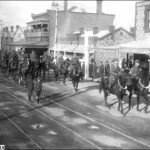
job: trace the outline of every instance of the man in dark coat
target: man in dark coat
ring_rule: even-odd
[[[135,88],[134,91],[137,92],[137,87],[136,89],[139,77],[140,70],[139,65],[139,60],[135,60],[135,65],[132,67],[130,73],[131,71],[131,77]]]
[[[109,77],[110,73],[110,66],[108,60],[106,60],[104,66],[104,70],[103,75]]]
[[[104,73],[104,66],[102,61],[100,61],[99,70],[99,78],[102,78]]]
[[[71,66],[69,69],[69,75],[71,75],[74,68],[75,67],[77,67],[81,73],[81,66],[79,60],[79,59],[76,54],[75,52],[74,55],[71,60],[70,62]]]
[[[28,70],[28,73],[26,79],[26,84],[28,91],[28,101],[31,102],[32,102],[31,99],[31,95],[32,97],[34,87],[33,82],[33,76],[31,70]]]
[[[109,84],[109,89],[110,89],[116,80],[120,71],[119,64],[118,66],[119,60],[116,58],[112,60],[112,64],[110,66],[110,71]]]
[[[33,90],[35,95],[35,99],[37,102],[38,104],[41,97],[42,89],[42,80],[40,76],[38,76],[37,79],[33,80],[33,84],[34,90]]]
[[[60,53],[60,55],[57,59],[56,65],[59,67],[60,73],[60,75],[62,71],[61,70],[64,60],[62,53]]]

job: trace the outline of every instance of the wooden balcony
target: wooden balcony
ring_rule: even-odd
[[[45,30],[26,30],[24,31],[25,37],[48,37],[49,36],[49,32]]]

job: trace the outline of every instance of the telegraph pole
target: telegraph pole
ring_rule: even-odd
[[[88,35],[86,30],[85,29],[84,39],[84,43],[85,49],[84,53],[85,57],[85,78],[89,78],[89,52],[88,47],[89,49],[88,44]]]
[[[55,19],[55,30],[54,43],[54,57],[55,59],[57,48],[57,39],[58,25],[58,0],[57,0],[55,4],[55,2],[54,0],[52,5],[55,9],[56,13],[54,14],[56,14]]]

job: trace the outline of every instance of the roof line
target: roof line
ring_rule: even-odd
[[[114,33],[115,33],[120,30],[122,29],[123,30],[127,33],[131,35],[133,37],[134,37],[131,33],[122,27],[118,27],[120,28],[115,29]],[[99,38],[100,39],[102,39],[107,37],[113,33],[107,33],[107,34]]]

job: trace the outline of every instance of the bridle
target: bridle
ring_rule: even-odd
[[[127,85],[124,86],[126,87],[121,86],[119,79],[118,77],[118,84],[121,89],[126,90],[127,89]]]
[[[149,89],[150,87],[150,83],[148,86],[144,86],[141,82],[141,78],[139,78],[139,82],[138,82],[140,86],[146,89]]]

